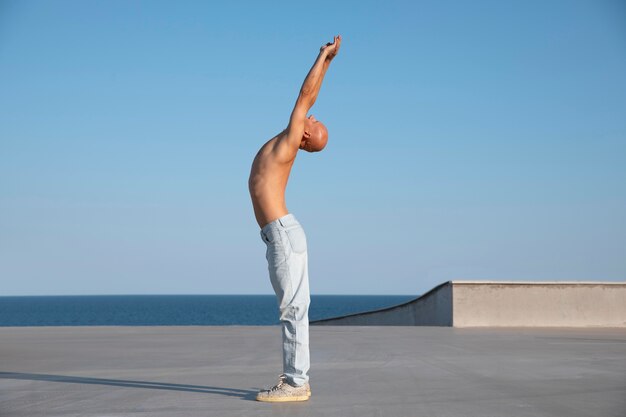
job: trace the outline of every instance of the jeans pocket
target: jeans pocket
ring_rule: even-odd
[[[307,248],[306,236],[302,227],[296,227],[294,228],[286,229],[286,233],[293,252],[299,254],[306,252]]]

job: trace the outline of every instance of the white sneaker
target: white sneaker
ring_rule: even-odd
[[[262,390],[256,395],[256,401],[273,402],[304,401],[308,400],[310,398],[311,394],[310,386],[308,382],[299,387],[294,387],[287,382],[285,374],[278,375],[280,380],[278,384],[267,390]]]

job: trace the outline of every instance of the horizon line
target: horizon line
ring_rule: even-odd
[[[0,294],[0,298],[3,297],[71,297],[108,296],[205,296],[209,295],[240,296],[276,296],[275,294],[269,293],[265,294],[229,293],[204,293],[200,294],[178,293],[159,293],[131,294],[121,293],[119,294],[10,294],[8,295]],[[321,295],[326,296],[417,296],[420,294],[353,294],[323,293],[321,294],[311,294],[311,296],[317,296]]]

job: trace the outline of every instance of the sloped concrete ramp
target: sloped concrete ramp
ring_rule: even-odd
[[[417,326],[492,327],[626,327],[626,282],[526,282],[504,281],[450,281],[441,284],[419,297],[403,304],[379,310],[310,322],[311,325],[363,325],[382,326],[386,325]]]

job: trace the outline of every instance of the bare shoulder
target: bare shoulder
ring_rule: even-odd
[[[298,133],[288,127],[273,139],[276,141],[272,144],[272,153],[277,162],[287,163],[291,162],[295,159],[299,146],[300,141],[298,141],[298,145],[295,144],[294,136]],[[303,135],[300,132],[300,137]]]
[[[269,164],[273,164],[288,163],[294,160],[295,156],[292,153],[286,139],[286,129],[266,142],[259,150],[255,156],[254,160],[253,167],[267,166]]]

